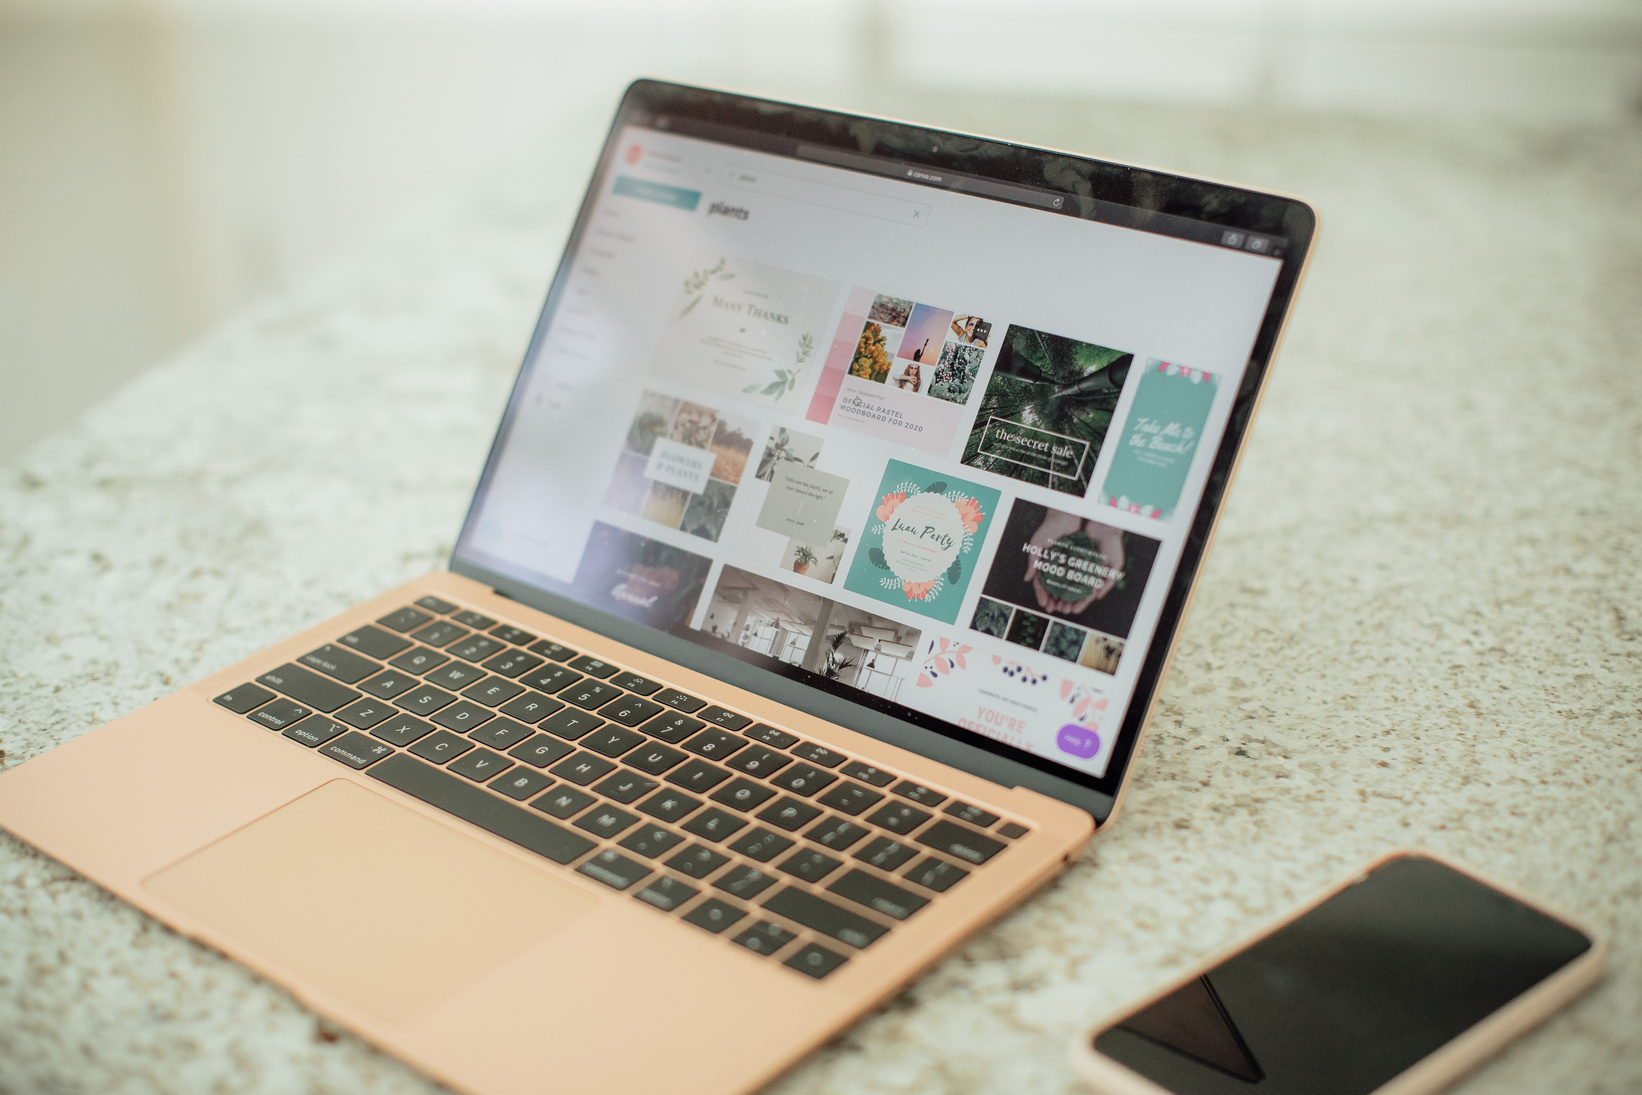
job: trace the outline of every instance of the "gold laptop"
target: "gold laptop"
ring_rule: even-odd
[[[0,824],[153,915],[282,984],[316,1009],[457,1090],[493,1095],[542,1091],[745,1093],[766,1083],[1053,877],[1116,812],[1311,247],[1315,217],[1295,199],[1012,144],[680,86],[640,81],[624,95],[447,570],[413,581],[1,775]]]

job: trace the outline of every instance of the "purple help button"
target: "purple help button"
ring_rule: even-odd
[[[1057,735],[1057,745],[1064,752],[1085,759],[1092,757],[1099,751],[1101,744],[1099,736],[1093,730],[1073,724],[1067,724],[1062,726]]]

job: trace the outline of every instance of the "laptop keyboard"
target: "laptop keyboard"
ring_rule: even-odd
[[[861,760],[459,605],[429,595],[217,697],[215,702],[304,746],[686,922],[815,979],[824,978],[1007,849],[1028,827]]]

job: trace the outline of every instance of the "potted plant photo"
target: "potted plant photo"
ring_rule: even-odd
[[[818,558],[813,550],[807,545],[800,545],[795,552],[792,570],[798,574],[805,574],[811,566],[818,562]]]

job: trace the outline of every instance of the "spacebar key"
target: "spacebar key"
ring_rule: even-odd
[[[533,815],[500,800],[468,782],[403,754],[397,754],[367,769],[365,774],[529,850],[561,864],[566,864],[595,847],[595,843],[545,818]]]

